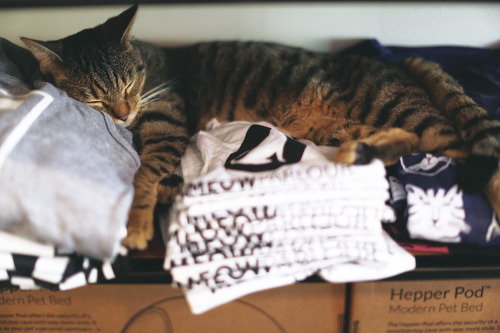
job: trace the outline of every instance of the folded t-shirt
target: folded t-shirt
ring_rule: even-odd
[[[68,97],[64,92],[47,83],[30,81],[31,77],[22,66],[18,58],[13,59],[12,55],[24,55],[27,65],[35,61],[12,44],[2,41],[0,47],[0,111],[0,230],[30,239],[48,243],[99,259],[112,259],[117,255],[126,232],[128,213],[133,197],[133,177],[140,163],[139,157],[131,145],[131,136],[129,132],[116,126],[110,117]]]

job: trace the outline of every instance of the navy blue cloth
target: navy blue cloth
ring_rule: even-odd
[[[367,40],[356,45],[344,51],[345,53],[362,55],[375,58],[389,62],[396,62],[409,57],[420,57],[440,64],[442,68],[459,82],[463,86],[466,93],[493,116],[500,121],[500,49],[475,48],[471,47],[451,46],[413,47],[384,46],[375,40]]]
[[[396,229],[405,231],[410,238],[424,239],[441,242],[473,244],[474,245],[500,245],[500,229],[493,212],[484,195],[464,193],[458,188],[455,181],[456,171],[456,164],[447,158],[422,153],[402,158],[396,165],[387,168],[388,178],[391,184],[392,206],[397,212],[398,220]],[[374,40],[367,40],[343,52],[345,53],[361,55],[378,59],[388,62],[397,62],[409,57],[420,57],[437,63],[463,86],[466,93],[495,118],[500,120],[500,49],[493,49],[453,46],[411,47],[385,46]]]
[[[500,229],[494,213],[483,193],[467,193],[462,191],[455,182],[456,172],[456,165],[450,158],[421,153],[403,157],[397,164],[387,168],[387,174],[391,190],[391,205],[397,211],[399,229],[404,228],[409,238],[451,243],[460,243],[476,245],[500,245]]]

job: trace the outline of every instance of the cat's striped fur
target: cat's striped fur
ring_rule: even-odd
[[[125,125],[133,132],[135,145],[141,157],[142,164],[135,178],[135,197],[129,218],[128,233],[125,244],[132,248],[145,248],[153,233],[153,211],[158,200],[165,202],[171,199],[182,180],[174,174],[190,135],[201,128],[213,117],[223,121],[242,120],[257,121],[266,120],[292,136],[311,140],[317,144],[339,146],[335,161],[343,163],[364,163],[379,157],[387,164],[395,162],[400,156],[418,151],[444,154],[463,162],[474,161],[481,170],[480,175],[486,183],[485,190],[496,212],[500,213],[500,176],[497,171],[500,154],[500,123],[490,118],[487,113],[465,94],[461,86],[436,64],[419,59],[409,59],[398,64],[387,64],[367,58],[316,53],[274,44],[247,42],[223,42],[203,43],[186,47],[163,49],[131,39],[129,32],[137,7],[135,6],[94,29],[88,29],[60,41],[46,43],[24,39],[27,46],[39,60],[42,72],[57,86],[67,91],[69,95],[111,115],[117,123]],[[468,176],[472,179],[475,175],[473,163]]]

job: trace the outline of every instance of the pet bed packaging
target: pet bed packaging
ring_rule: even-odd
[[[500,296],[500,279],[470,279],[463,280],[392,281],[361,283],[353,284],[351,288],[349,333],[404,333],[451,332],[500,332],[500,309],[497,304]]]
[[[92,285],[64,292],[55,292],[47,290],[35,291],[22,291],[8,288],[0,289],[0,332],[9,332],[15,329],[27,332],[51,331],[74,332],[125,332],[202,332],[206,333],[243,332],[317,332],[342,332],[345,301],[345,284],[312,283],[293,285],[250,295],[199,315],[192,314],[181,290],[165,285],[118,284]]]

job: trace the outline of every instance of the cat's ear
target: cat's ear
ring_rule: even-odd
[[[100,26],[104,34],[109,40],[113,40],[118,41],[122,43],[127,42],[132,42],[133,38],[130,32],[135,18],[138,7],[138,5],[134,5],[119,15],[115,17],[108,19],[105,23]]]
[[[64,68],[65,68],[62,60],[60,56],[62,48],[61,42],[57,41],[45,42],[21,37],[21,39],[26,46],[28,48],[38,61],[41,72],[46,76],[55,77],[61,76]]]

